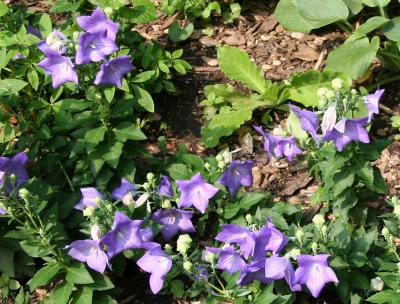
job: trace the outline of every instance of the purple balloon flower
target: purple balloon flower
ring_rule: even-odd
[[[295,272],[296,282],[298,284],[305,284],[308,288],[313,296],[313,297],[317,298],[325,285],[330,282],[337,283],[339,282],[335,273],[328,265],[328,254],[319,254],[314,256],[310,255],[301,255],[297,256],[298,266]]]
[[[226,271],[230,274],[232,274],[238,271],[242,271],[245,269],[246,265],[245,261],[242,258],[240,254],[236,251],[234,247],[229,246],[221,248],[206,247],[206,250],[212,253],[217,254],[219,253],[219,257],[215,268]]]
[[[114,218],[114,222],[111,230],[104,235],[101,240],[103,244],[107,245],[107,254],[110,259],[121,252],[129,249],[142,248],[142,240],[140,236],[139,231],[143,222],[142,220],[132,220],[127,216],[121,212],[117,211]]]
[[[379,112],[379,103],[380,99],[384,92],[384,89],[383,89],[375,91],[373,94],[371,94],[367,95],[365,99],[365,103],[368,109],[368,123],[371,121],[373,114],[378,114]]]
[[[177,180],[176,182],[181,193],[180,199],[178,205],[179,208],[194,206],[196,208],[202,213],[204,214],[208,206],[209,200],[217,193],[219,189],[213,185],[205,182],[204,178],[202,177],[200,173],[196,173],[190,180]]]
[[[135,184],[131,183],[125,179],[121,179],[121,183],[119,187],[113,190],[112,195],[112,196],[115,200],[119,200],[123,202],[124,205],[128,205],[132,203],[133,201],[133,197],[132,192],[136,191]]]
[[[106,32],[109,39],[114,40],[116,39],[116,35],[118,31],[119,25],[111,21],[103,12],[99,7],[89,16],[81,16],[77,18],[77,22],[80,27],[87,32],[91,33]]]
[[[170,257],[166,253],[162,251],[160,245],[154,247],[148,251],[137,261],[137,265],[146,272],[151,273],[150,278],[150,287],[153,293],[156,294],[162,289],[165,277],[172,267],[172,261]]]
[[[254,261],[246,266],[241,273],[238,281],[236,283],[243,286],[251,283],[255,280],[257,280],[265,284],[269,284],[273,281],[272,280],[265,277],[265,258]]]
[[[0,215],[4,215],[8,213],[7,212],[6,209],[2,208],[0,208]]]
[[[264,138],[264,147],[265,151],[269,153],[270,157],[275,156],[273,157],[279,158],[285,156],[289,161],[293,161],[293,157],[301,153],[303,151],[295,144],[295,140],[294,136],[285,137],[277,136],[267,133],[260,127],[254,126],[255,130],[261,134]]]
[[[123,76],[133,70],[133,66],[131,62],[131,57],[128,55],[124,56],[120,56],[114,59],[108,61],[102,64],[94,82],[97,85],[114,85],[118,87],[122,87],[122,82]]]
[[[284,257],[280,257],[276,255],[273,255],[265,260],[265,277],[273,280],[277,280],[285,278],[288,284],[292,291],[301,291],[301,286],[296,283],[296,279],[295,274],[293,267],[288,258]]]
[[[87,188],[82,188],[80,189],[82,196],[82,198],[79,203],[74,206],[75,209],[82,210],[86,207],[97,207],[97,202],[102,200],[103,198],[102,194],[96,189],[92,187],[85,187]]]
[[[54,89],[60,86],[69,81],[74,83],[78,83],[78,77],[76,72],[73,64],[69,58],[61,55],[47,46],[46,47],[44,42],[37,45],[42,51],[46,57],[38,63],[38,66],[44,69],[46,73],[51,75],[52,79],[52,85]]]
[[[318,128],[319,124],[319,120],[317,116],[314,112],[306,110],[302,110],[295,106],[289,103],[289,107],[292,112],[299,118],[301,123],[301,127],[306,131],[310,132],[311,135],[318,145],[319,145],[320,139],[317,133]]]
[[[168,241],[174,237],[179,231],[184,232],[195,232],[195,229],[192,224],[191,219],[193,215],[193,211],[182,210],[176,209],[167,209],[163,210],[161,209],[157,211],[151,216],[152,220],[159,224],[163,225],[161,232],[164,239]]]
[[[98,62],[104,59],[109,55],[117,51],[118,47],[115,42],[107,37],[107,31],[96,33],[82,33],[79,35],[78,42],[79,46],[77,50],[75,61],[76,64],[84,64],[92,62]]]
[[[47,52],[52,51],[53,51],[60,55],[64,54],[67,50],[66,46],[68,42],[68,40],[66,36],[61,32],[55,29],[47,36],[46,40],[43,41],[37,44],[37,47],[48,57]]]
[[[39,30],[36,28],[32,26],[28,25],[27,28],[27,33],[30,34],[31,34],[39,38],[40,39],[42,39],[42,36]]]
[[[341,120],[336,124],[334,128],[329,131],[322,137],[322,140],[327,141],[333,140],[338,150],[338,151],[342,151],[351,141],[359,141],[365,143],[370,143],[368,133],[365,128],[365,124],[367,123],[369,118],[365,117],[366,118],[360,118],[350,119],[346,118]]]
[[[218,181],[221,184],[228,188],[231,195],[235,196],[237,193],[240,186],[252,186],[253,182],[253,178],[251,169],[254,165],[254,162],[249,160],[243,161],[238,161],[236,160],[231,162],[227,168],[223,173]]]
[[[168,197],[173,197],[174,193],[173,189],[172,187],[168,176],[162,175],[160,185],[157,192],[160,195]]]
[[[72,242],[67,248],[70,248],[68,254],[75,259],[81,262],[86,263],[92,269],[98,272],[103,273],[108,263],[108,257],[106,253],[101,249],[99,241],[95,240],[87,239],[89,240],[80,240]]]
[[[274,226],[272,222],[272,218],[270,217],[267,222],[266,226],[267,226],[270,232],[270,236],[266,245],[265,248],[266,251],[270,251],[274,254],[278,254],[286,245],[288,241],[288,238]]]
[[[29,179],[29,177],[25,167],[28,161],[27,155],[23,152],[18,152],[15,156],[11,158],[5,157],[0,157],[0,187],[4,187],[4,177],[12,175],[12,174],[16,176],[16,187],[18,187]],[[6,191],[10,193],[13,189],[13,186],[9,180],[6,186]]]

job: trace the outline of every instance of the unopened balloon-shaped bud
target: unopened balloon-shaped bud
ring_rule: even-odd
[[[192,242],[192,241],[191,237],[187,234],[183,234],[178,237],[177,244],[177,251],[184,255],[185,255],[188,249],[189,249]]]

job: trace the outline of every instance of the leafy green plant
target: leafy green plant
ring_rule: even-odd
[[[232,86],[219,84],[207,86],[203,89],[207,99],[201,103],[205,108],[205,114],[208,121],[201,131],[203,142],[209,147],[213,147],[217,145],[221,137],[230,135],[237,129],[246,122],[251,120],[253,111],[257,109],[288,109],[283,103],[289,99],[296,101],[305,105],[314,107],[318,106],[318,96],[317,92],[320,87],[330,83],[332,79],[339,77],[344,80],[344,86],[348,88],[351,84],[351,79],[344,74],[327,71],[322,72],[316,71],[309,71],[295,75],[288,81],[284,81],[281,83],[275,83],[263,77],[261,71],[254,62],[252,62],[246,53],[235,47],[220,47],[218,50],[218,60],[221,69],[230,79],[238,81],[251,91],[250,95],[235,90]]]

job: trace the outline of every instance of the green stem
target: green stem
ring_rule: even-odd
[[[339,21],[335,23],[344,31],[349,34],[353,33],[352,32],[348,27],[346,23],[342,21]]]
[[[379,11],[381,16],[385,18],[387,18],[387,14],[385,8],[384,8],[380,6],[379,7]]]
[[[216,278],[218,282],[224,291],[224,295],[225,293],[225,287],[221,280],[220,280],[218,275],[217,274],[215,270],[214,265],[212,265],[212,271]]]
[[[58,161],[59,167],[60,165],[61,170],[66,178],[70,188],[73,191],[71,192],[75,192],[75,190],[71,180],[70,179],[68,175],[60,161]]]
[[[370,91],[377,88],[377,87],[394,82],[396,82],[400,80],[400,76],[394,76],[381,81],[372,85],[367,87],[367,90]]]

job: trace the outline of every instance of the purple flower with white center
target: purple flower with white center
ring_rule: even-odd
[[[227,168],[223,173],[218,181],[221,184],[228,188],[229,192],[234,196],[236,195],[240,186],[252,186],[253,182],[253,177],[251,169],[254,165],[254,162],[249,160],[243,161],[238,161],[236,160],[231,162]]]
[[[137,265],[146,272],[151,273],[149,283],[150,281],[150,287],[153,293],[156,294],[162,289],[165,278],[168,273],[172,267],[172,259],[163,251],[162,251],[160,246],[158,245],[148,251],[137,261]]]
[[[384,89],[383,89],[375,91],[373,94],[371,94],[367,95],[365,99],[365,103],[368,109],[368,123],[371,121],[373,114],[378,114],[379,112],[379,103],[380,99],[384,92]]]
[[[301,123],[301,127],[306,131],[310,132],[310,133],[317,144],[318,146],[320,140],[318,135],[317,134],[318,127],[319,125],[319,120],[317,116],[314,112],[306,110],[302,110],[295,106],[289,103],[289,107],[292,112],[299,118]]]
[[[174,193],[168,176],[162,175],[160,185],[157,192],[160,195],[168,197],[173,197]]]
[[[285,278],[289,286],[292,291],[301,291],[301,286],[296,283],[296,279],[295,274],[293,267],[288,258],[284,257],[280,257],[276,255],[273,255],[265,260],[265,277],[269,279],[276,280]]]
[[[117,211],[114,217],[114,222],[111,230],[104,235],[101,240],[103,244],[107,245],[107,254],[110,259],[121,252],[129,249],[142,248],[142,241],[140,236],[139,231],[143,222],[142,220],[132,220],[127,216],[121,212]]]
[[[176,182],[181,193],[180,199],[178,205],[179,208],[194,206],[196,208],[202,213],[204,214],[208,206],[209,201],[219,190],[218,188],[211,184],[205,182],[204,178],[202,177],[200,173],[196,173],[190,180],[177,180]]]
[[[102,64],[99,71],[96,76],[94,83],[97,85],[113,85],[121,88],[122,84],[123,76],[133,70],[134,67],[131,62],[131,57],[128,55],[125,56],[120,56],[114,59],[108,61]]]
[[[92,33],[96,33],[106,31],[108,38],[115,41],[117,32],[118,32],[119,25],[110,20],[103,12],[99,7],[89,16],[81,16],[77,18],[77,22],[80,27],[87,32]]]
[[[113,190],[112,195],[112,196],[115,200],[119,200],[123,202],[124,205],[128,205],[132,203],[134,201],[132,193],[136,190],[135,185],[131,183],[125,179],[121,179],[121,183],[119,187]]]
[[[93,34],[89,33],[82,33],[79,35],[78,42],[79,46],[77,50],[75,61],[76,64],[86,64],[92,62],[98,62],[104,59],[109,55],[117,51],[118,47],[113,40],[107,38],[107,34],[105,30],[104,32],[97,33]]]
[[[257,280],[265,284],[270,284],[272,281],[272,279],[267,279],[265,276],[265,258],[259,260],[257,260],[247,265],[246,265],[245,269],[241,272],[239,279],[237,282],[238,285],[243,285],[241,286],[247,285],[251,283],[256,280]]]
[[[317,298],[322,290],[326,284],[330,282],[337,283],[339,282],[335,273],[328,265],[328,254],[319,254],[314,256],[310,255],[300,255],[296,257],[299,267],[295,270],[296,284],[305,284],[308,288],[313,296],[313,297]]]
[[[73,67],[74,67],[71,61],[68,57],[63,56],[47,47],[40,48],[44,53],[46,57],[38,63],[38,66],[44,69],[46,73],[51,75],[52,79],[52,85],[54,89],[60,86],[69,81],[74,83],[78,83],[78,77],[76,72]]]
[[[288,241],[288,238],[274,226],[272,222],[272,218],[270,217],[267,222],[266,226],[268,227],[270,232],[270,236],[266,245],[265,248],[266,251],[270,251],[274,254],[278,254],[286,245]]]
[[[28,181],[29,177],[25,167],[28,161],[27,155],[23,152],[18,152],[15,156],[11,158],[5,157],[0,157],[0,187],[4,187],[4,179],[6,176],[15,175],[16,177],[16,187],[18,187],[25,182]],[[13,186],[9,180],[6,186],[6,191],[10,193],[13,189]]]
[[[72,242],[67,248],[70,248],[68,254],[75,259],[81,262],[86,263],[92,269],[98,272],[103,273],[105,269],[108,264],[108,257],[106,253],[101,249],[99,241],[95,240],[88,239],[86,240],[80,240]]]
[[[257,132],[264,136],[264,148],[266,152],[268,152],[270,157],[275,156],[273,157],[279,158],[285,156],[290,161],[292,161],[294,156],[301,154],[302,150],[295,144],[295,137],[293,136],[285,137],[277,136],[267,133],[260,127],[254,126]]]
[[[41,42],[37,45],[40,50],[47,56],[46,51],[47,48],[54,51],[55,52],[60,55],[64,54],[67,50],[66,46],[68,42],[67,38],[64,34],[59,31],[54,29],[52,33],[51,33],[47,36],[46,40]]]
[[[239,253],[231,246],[230,246],[225,247],[221,248],[223,249],[208,247],[206,247],[207,251],[209,251],[215,254],[219,253],[220,254],[216,265],[215,264],[215,268],[226,271],[230,274],[233,274],[238,271],[242,271],[245,269],[246,265],[245,261],[244,261]]]
[[[157,211],[151,216],[152,220],[159,224],[163,225],[163,228],[161,230],[163,237],[167,241],[173,238],[179,231],[184,232],[195,232],[195,229],[192,224],[191,219],[193,215],[193,211],[182,210],[176,209],[167,209],[163,210],[161,209]]]
[[[79,203],[74,206],[75,209],[82,210],[86,207],[92,207],[96,208],[98,206],[97,203],[103,199],[103,195],[96,189],[92,187],[86,187],[80,189],[82,196],[82,198]]]
[[[346,118],[339,121],[332,130],[328,131],[322,138],[322,140],[327,141],[332,140],[335,144],[338,150],[338,151],[342,151],[351,141],[359,141],[365,143],[370,143],[369,137],[365,127],[368,121],[368,117],[364,118],[360,118],[350,119]]]

